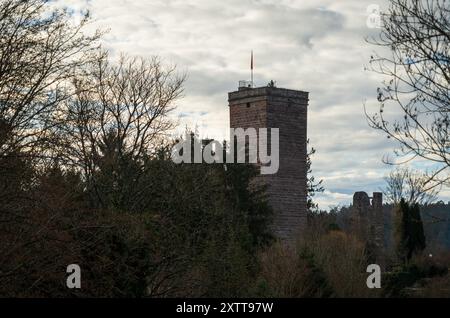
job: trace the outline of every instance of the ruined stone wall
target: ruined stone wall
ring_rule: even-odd
[[[383,266],[384,262],[383,256],[384,246],[384,235],[383,212],[382,193],[375,192],[371,198],[364,192],[355,192],[353,199],[352,224],[351,232],[355,235],[369,248],[373,258],[379,265]]]
[[[299,234],[305,229],[307,221],[307,172],[306,168],[307,148],[307,117],[308,93],[300,91],[271,87],[264,87],[251,89],[243,89],[236,92],[229,93],[230,123],[231,128],[279,128],[280,146],[280,166],[277,174],[260,176],[260,180],[268,185],[269,204],[273,207],[275,214],[273,229],[278,238],[292,241],[298,238]],[[269,137],[269,149],[271,148]]]

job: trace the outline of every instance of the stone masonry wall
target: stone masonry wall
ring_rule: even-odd
[[[279,128],[280,146],[280,166],[277,174],[260,176],[259,181],[265,182],[268,186],[269,203],[273,208],[275,213],[273,229],[278,238],[283,240],[294,241],[305,228],[307,221],[307,173],[306,168],[307,146],[307,116],[308,96],[307,92],[270,87],[262,87],[262,88],[244,89],[229,94],[230,118],[230,128]],[[269,137],[269,150],[271,146]]]
[[[383,212],[382,193],[377,192],[373,193],[373,197],[371,198],[364,192],[355,192],[353,199],[352,224],[352,231],[362,242],[366,243],[366,246],[370,247],[373,258],[380,266],[384,266],[383,252],[384,248],[384,241]]]

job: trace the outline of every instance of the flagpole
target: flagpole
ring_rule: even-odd
[[[253,78],[254,80],[253,73],[253,67],[254,69],[253,62],[253,49],[251,52],[251,77],[252,89],[254,86]]]

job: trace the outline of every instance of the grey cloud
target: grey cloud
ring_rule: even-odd
[[[278,86],[309,91],[310,97],[308,132],[312,144],[318,151],[313,160],[313,170],[316,178],[324,178],[328,192],[317,198],[324,209],[330,204],[350,202],[352,192],[362,190],[372,193],[384,185],[383,177],[390,168],[382,163],[381,158],[392,151],[393,145],[381,134],[368,127],[363,112],[363,101],[376,107],[375,90],[381,79],[363,69],[374,49],[365,42],[364,37],[377,34],[378,30],[366,28],[367,9],[373,0],[226,0],[153,0],[149,1],[109,0],[82,1],[76,0],[57,0],[56,3],[81,10],[89,8],[95,21],[94,27],[111,28],[104,41],[105,47],[116,53],[124,51],[130,54],[149,56],[160,55],[169,63],[176,64],[179,69],[188,73],[184,99],[178,102],[179,106],[174,116],[180,115],[180,127],[197,125],[203,129],[202,133],[219,140],[226,137],[228,122],[227,92],[236,89],[239,80],[250,79],[250,49],[255,51],[255,80],[258,85],[265,85],[270,79],[277,81]]]

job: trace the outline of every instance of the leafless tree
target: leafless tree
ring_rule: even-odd
[[[31,245],[40,243],[49,224],[57,217],[52,209],[47,209],[48,213],[40,216],[39,221],[31,226],[33,217],[38,214],[37,209],[38,201],[30,193],[31,184],[36,180],[36,174],[32,167],[31,160],[48,156],[49,145],[54,143],[54,137],[51,132],[56,123],[62,104],[73,92],[70,88],[71,81],[82,66],[91,61],[98,48],[97,42],[102,32],[95,31],[88,36],[84,30],[90,19],[87,14],[83,16],[80,23],[73,23],[69,13],[63,10],[54,9],[47,0],[0,0],[0,222],[2,237],[0,276],[12,274],[15,270],[24,266],[21,261],[10,271],[4,271],[3,261],[11,260],[12,254]]]
[[[42,145],[51,141],[50,129],[54,124],[61,102],[71,95],[70,83],[80,67],[91,61],[97,48],[97,41],[102,33],[98,31],[86,36],[84,29],[89,20],[88,13],[84,16],[79,24],[72,23],[69,13],[63,10],[56,10],[51,8],[46,0],[0,0],[0,157],[16,155],[19,151],[22,155],[39,152]]]
[[[370,63],[372,71],[379,73],[385,78],[382,87],[378,88],[379,110],[373,114],[367,113],[369,124],[374,128],[386,133],[388,137],[397,141],[400,146],[394,153],[408,160],[419,157],[436,163],[440,167],[429,177],[435,181],[445,182],[449,180],[450,154],[450,32],[450,2],[445,0],[391,0],[388,10],[381,15],[382,27],[380,35],[368,41],[383,48],[383,56],[378,55],[372,56]]]
[[[433,185],[430,185],[430,181],[428,177],[425,173],[407,168],[397,168],[390,173],[388,177],[385,178],[386,183],[386,187],[384,191],[384,195],[389,203],[398,204],[402,198],[411,204],[428,204],[435,200],[438,194],[438,188]]]
[[[75,97],[67,102],[67,116],[63,121],[65,125],[65,139],[64,150],[69,161],[82,169],[86,176],[91,176],[98,167],[98,161],[100,156],[105,153],[105,147],[115,153],[118,158],[125,155],[137,162],[154,150],[153,146],[172,128],[173,124],[168,115],[174,109],[176,100],[182,95],[185,76],[177,74],[175,66],[166,67],[157,56],[150,59],[121,56],[117,63],[110,62],[108,56],[104,55],[89,67],[84,75],[79,77],[75,83],[77,92]]]

